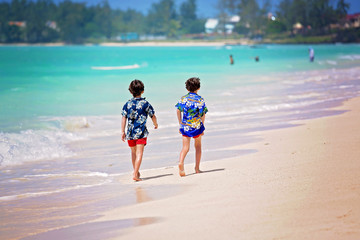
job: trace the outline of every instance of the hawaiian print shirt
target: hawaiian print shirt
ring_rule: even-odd
[[[143,98],[131,98],[123,107],[122,112],[122,116],[126,117],[128,121],[126,138],[129,140],[145,138],[148,136],[148,131],[146,127],[146,123],[148,115],[151,119],[154,116],[155,112],[153,108],[149,102]]]
[[[182,123],[180,127],[180,131],[183,135],[187,136],[192,137],[196,136],[202,133],[205,129],[201,120],[201,117],[208,112],[204,99],[196,93],[191,92],[181,98],[179,102],[174,106],[182,112],[183,112]]]

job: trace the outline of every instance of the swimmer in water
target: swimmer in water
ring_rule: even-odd
[[[309,50],[309,58],[310,62],[313,62],[314,60],[314,56],[315,58],[314,53],[314,49],[310,47]]]
[[[230,55],[230,64],[233,65],[234,64],[234,60],[232,55]]]

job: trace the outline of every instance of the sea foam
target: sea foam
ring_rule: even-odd
[[[140,65],[136,64],[131,65],[117,66],[98,66],[98,67],[96,66],[90,67],[94,70],[116,70],[133,69],[140,68]]]
[[[72,187],[68,187],[64,188],[56,189],[49,191],[30,192],[19,194],[3,196],[0,197],[0,202],[3,201],[10,201],[22,199],[26,198],[35,197],[65,192],[75,190],[86,188],[94,187],[99,186],[110,183],[113,181],[109,179],[105,179],[105,180],[99,182],[95,184],[76,185]]]
[[[55,131],[45,130],[27,130],[19,133],[6,133],[0,132],[0,167],[22,164],[22,163],[27,162],[48,159],[67,157],[73,156],[74,154],[71,150],[66,147],[65,143],[79,139],[74,133],[66,132],[59,130]]]

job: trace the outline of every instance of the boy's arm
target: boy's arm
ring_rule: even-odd
[[[155,129],[159,128],[158,127],[157,119],[155,115],[153,115],[152,118],[151,118]]]
[[[204,124],[205,122],[205,113],[201,118],[202,123]]]
[[[121,125],[121,133],[122,141],[126,142],[125,141],[126,137],[125,131],[125,127],[127,119],[127,118],[123,116],[122,118]]]
[[[179,124],[181,125],[182,121],[181,114],[181,112],[178,108],[177,110],[177,116]]]

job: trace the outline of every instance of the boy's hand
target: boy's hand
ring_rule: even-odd
[[[158,127],[157,119],[155,115],[153,115],[152,118],[151,117],[154,127],[154,129],[157,129]]]
[[[126,135],[123,131],[122,136],[123,137],[121,137],[123,142],[125,142],[126,138]]]

